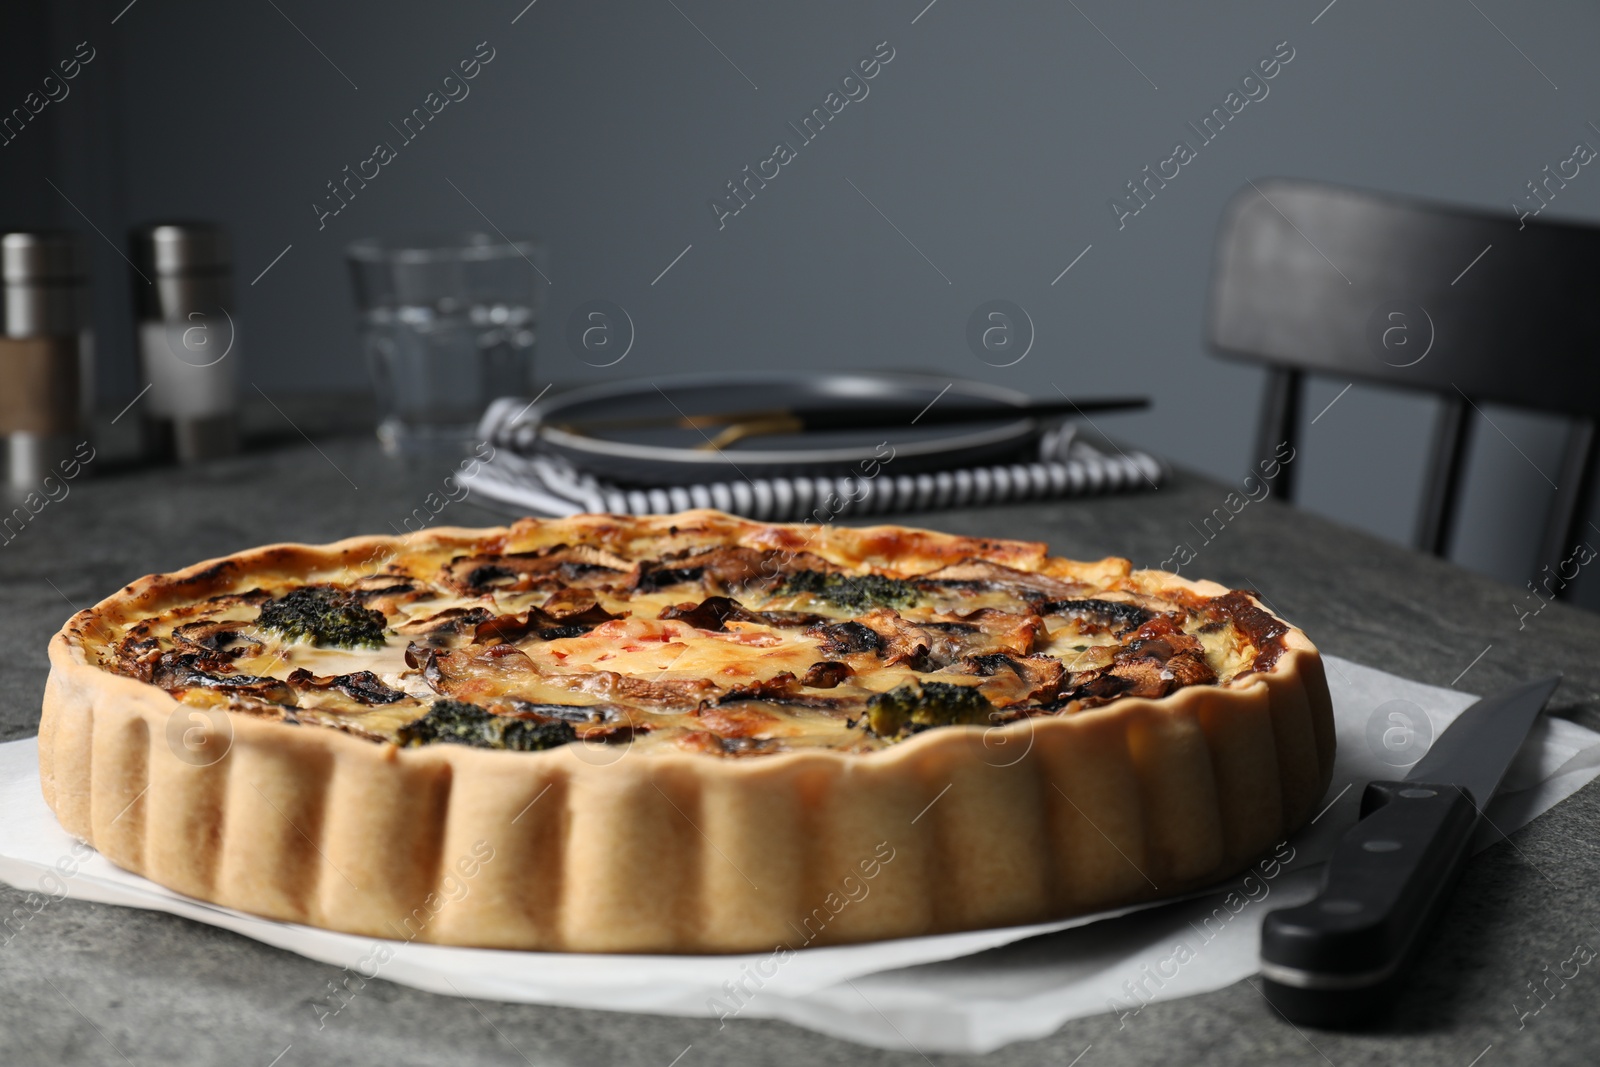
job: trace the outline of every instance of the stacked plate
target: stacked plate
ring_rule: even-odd
[[[1027,395],[984,383],[922,374],[877,372],[852,374],[760,374],[680,376],[585,387],[532,403],[515,397],[498,400],[487,411],[479,431],[496,452],[467,479],[474,492],[518,510],[561,516],[587,510],[650,515],[703,506],[768,521],[827,520],[841,515],[904,512],[1156,487],[1165,473],[1161,464],[1146,453],[1097,448],[1077,438],[1072,425],[1049,425],[1027,412]],[[927,415],[936,408],[963,410],[963,421],[949,424]],[[805,412],[828,412],[826,425],[803,426]]]

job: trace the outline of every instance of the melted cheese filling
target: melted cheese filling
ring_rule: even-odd
[[[738,755],[814,747],[868,751],[894,742],[862,728],[863,713],[875,695],[932,682],[977,687],[1002,715],[1066,714],[1107,701],[1132,676],[1147,696],[1168,685],[1226,683],[1250,670],[1259,650],[1237,626],[1192,603],[1145,593],[1129,578],[1104,589],[1084,587],[1070,601],[1130,606],[1135,617],[1169,620],[1170,639],[1075,608],[1038,609],[1042,598],[1007,588],[926,584],[911,606],[873,611],[842,606],[819,595],[788,592],[783,585],[720,587],[709,579],[649,590],[622,574],[520,591],[496,588],[462,593],[439,576],[450,555],[391,564],[385,575],[417,588],[384,604],[387,627],[383,648],[336,648],[289,640],[256,624],[261,604],[227,597],[176,608],[123,629],[117,642],[85,643],[104,668],[134,674],[126,645],[137,638],[164,654],[183,650],[174,628],[201,622],[236,623],[240,638],[224,646],[228,664],[213,676],[287,680],[298,669],[324,680],[368,671],[397,699],[369,704],[337,688],[296,687],[291,702],[264,700],[209,683],[168,687],[182,701],[344,729],[374,740],[402,742],[404,727],[425,716],[435,700],[450,699],[503,710],[513,701],[595,711],[575,732],[590,743],[629,744],[647,751],[691,750]],[[452,612],[518,617],[551,601],[552,593],[591,600],[614,617],[573,636],[524,636],[510,642],[478,642],[470,625],[442,639],[426,633],[428,621]],[[716,631],[662,615],[679,606],[695,607],[712,595],[732,597],[752,612],[804,612],[881,634],[877,651],[839,650],[818,627],[729,619]],[[1163,648],[1190,641],[1199,649],[1181,662],[1210,676],[1204,683],[1186,683],[1158,660]],[[357,582],[342,574],[260,584],[264,594],[277,598],[297,584]],[[803,684],[817,664],[845,664],[838,684]],[[1158,657],[1134,670],[1126,662],[1131,644]],[[1027,672],[1054,673],[1059,661],[1059,684],[1030,682]],[[765,683],[784,691],[748,697],[736,691]],[[438,676],[416,658],[435,651]],[[925,646],[922,656],[898,656],[895,651]],[[898,647],[894,633],[912,634]]]

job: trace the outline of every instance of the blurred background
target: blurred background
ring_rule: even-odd
[[[1574,0],[1530,6],[1495,0],[1233,2],[1221,4],[920,0],[753,5],[717,0],[392,2],[57,0],[0,9],[0,112],[15,116],[62,60],[91,55],[60,97],[6,125],[0,151],[0,227],[78,230],[90,252],[99,406],[114,413],[139,392],[125,234],[150,218],[206,218],[230,231],[245,394],[342,396],[367,392],[343,248],[358,237],[408,231],[486,229],[541,239],[550,281],[535,355],[540,384],[752,367],[836,369],[926,367],[1036,394],[1150,394],[1151,410],[1099,419],[1107,433],[1232,484],[1246,472],[1263,372],[1210,357],[1201,339],[1214,236],[1223,204],[1252,178],[1302,176],[1505,213],[1583,139],[1600,146],[1600,68],[1593,61],[1600,9]],[[1370,386],[1318,380],[1307,393],[1298,473],[1302,506],[1401,543],[1411,539],[1435,402]],[[1530,573],[1563,434],[1560,421],[1486,406],[1451,558],[1521,587]],[[1120,218],[1110,204],[1274,52],[1293,56],[1252,103],[1136,216]],[[1038,337],[1026,359],[1001,369],[979,361],[964,339],[972,310],[997,298],[1025,308]],[[579,358],[562,337],[570,316],[598,299],[625,308],[637,334],[625,362],[600,369]],[[893,57],[810,143],[791,130],[873,54]],[[450,101],[409,141],[396,129],[463,60],[484,60],[465,97]],[[779,140],[799,145],[796,158],[734,215],[727,185],[768,157]],[[1543,219],[1600,217],[1600,176],[1586,170],[1550,202]],[[375,179],[331,192],[382,141],[399,147]],[[1600,581],[1580,582],[1578,603],[1600,608]]]

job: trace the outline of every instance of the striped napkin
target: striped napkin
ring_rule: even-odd
[[[1110,454],[1078,438],[1073,425],[1056,426],[1041,435],[1035,462],[969,467],[914,474],[894,474],[892,459],[879,465],[876,476],[736,478],[717,482],[649,488],[625,487],[603,481],[538,446],[537,417],[529,418],[530,405],[513,397],[491,403],[480,426],[480,436],[494,447],[491,458],[459,476],[470,492],[516,511],[560,517],[585,512],[641,515],[665,514],[693,508],[712,508],[759,521],[830,521],[837,517],[961,508],[1033,500],[1068,498],[1157,488],[1166,474],[1163,464],[1147,453],[1116,448]]]

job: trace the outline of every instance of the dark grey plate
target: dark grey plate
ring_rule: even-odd
[[[899,474],[1032,458],[1029,449],[1041,430],[1036,420],[1008,413],[1028,400],[1024,393],[976,381],[911,372],[813,373],[749,373],[671,376],[578,388],[535,405],[526,418],[539,422],[543,446],[597,477],[620,484],[643,485],[687,484],[784,475],[842,476],[872,471],[893,449],[892,472]],[[708,438],[699,430],[665,426],[567,430],[562,423],[740,412],[821,404],[862,406],[862,428],[752,437],[716,451],[698,449]],[[943,426],[871,426],[867,412],[880,403],[925,405],[935,401],[995,407],[994,420]]]

